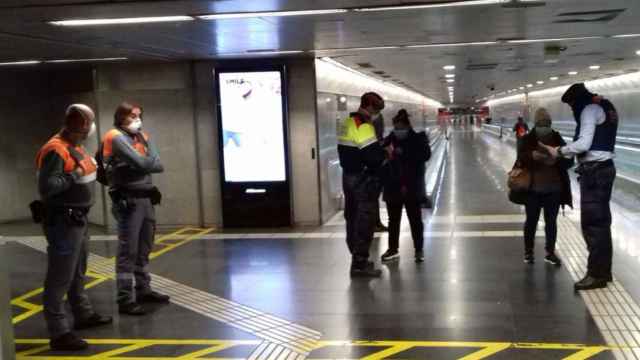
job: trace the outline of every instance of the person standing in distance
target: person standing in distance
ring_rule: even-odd
[[[112,323],[112,317],[99,315],[95,312],[84,288],[88,256],[88,213],[94,202],[96,171],[96,162],[87,152],[82,144],[95,132],[94,113],[91,108],[83,104],[73,104],[67,108],[63,129],[49,140],[39,151],[36,158],[36,165],[38,169],[38,187],[43,209],[43,229],[48,245],[47,249],[48,263],[43,295],[43,312],[50,336],[50,346],[52,350],[71,351],[79,351],[87,348],[88,344],[72,332],[65,311],[65,295],[74,316],[74,330],[80,330]]]
[[[153,184],[151,174],[164,172],[164,170],[155,145],[148,134],[142,130],[142,122],[143,110],[141,106],[125,102],[118,106],[114,116],[114,128],[107,132],[100,147],[109,186],[109,193],[113,203],[112,212],[118,224],[118,251],[116,261],[117,287],[117,300],[120,313],[131,315],[144,315],[146,311],[140,304],[145,303],[169,303],[169,297],[152,290],[150,285],[151,280],[147,267],[154,242],[156,221],[154,206],[161,202],[161,194]]]
[[[374,92],[369,92],[362,95],[359,109],[348,116],[338,128],[338,151],[340,163],[343,171],[343,190],[345,198],[344,216],[346,221],[346,240],[352,259],[350,276],[377,277],[381,276],[381,270],[375,268],[373,263],[369,261],[369,249],[373,238],[376,220],[376,214],[379,207],[378,199],[382,186],[379,171],[385,160],[385,151],[376,136],[373,121],[379,116],[385,105],[382,97]]]
[[[612,281],[612,258],[613,254],[611,228],[612,219],[610,207],[610,203],[616,172],[614,162],[618,123],[618,113],[611,102],[590,92],[582,82],[571,86],[562,97],[562,101],[572,107],[576,123],[574,141],[565,146],[553,147],[539,143],[554,157],[572,158],[576,155],[579,165],[576,171],[579,175],[582,233],[589,252],[586,276],[574,285],[575,290],[587,290],[606,287],[608,282]]]

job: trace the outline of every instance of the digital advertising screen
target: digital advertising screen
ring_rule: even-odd
[[[222,142],[225,182],[279,182],[286,181],[286,165],[282,84],[281,71],[260,71],[258,72],[222,72],[218,74],[218,84],[220,100],[221,127],[222,131],[221,138]]]

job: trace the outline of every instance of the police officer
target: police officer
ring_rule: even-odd
[[[580,164],[578,168],[581,198],[581,223],[582,231],[589,253],[586,276],[574,285],[575,290],[587,290],[606,287],[608,282],[612,281],[612,247],[610,202],[616,171],[613,160],[614,156],[618,123],[617,111],[611,102],[588,91],[583,82],[571,86],[562,97],[562,101],[571,107],[577,124],[573,143],[557,148],[545,146],[553,157],[571,157],[576,156]]]
[[[43,297],[44,315],[50,335],[50,347],[55,350],[72,351],[84,350],[88,347],[87,343],[72,332],[65,311],[64,295],[66,295],[74,316],[74,329],[79,330],[111,323],[113,318],[97,314],[93,309],[89,298],[84,289],[88,252],[88,220],[87,215],[94,202],[96,171],[96,162],[86,151],[82,144],[95,130],[94,113],[88,106],[81,104],[72,104],[67,110],[63,129],[49,140],[39,151],[36,158],[36,165],[38,169],[38,189],[45,210],[43,228],[48,244],[47,252],[48,264]]]
[[[378,199],[382,184],[378,172],[385,159],[384,149],[376,137],[373,121],[377,118],[384,107],[384,101],[381,96],[372,92],[362,95],[360,108],[344,120],[338,130],[338,150],[340,163],[343,171],[343,190],[345,198],[345,207],[344,214],[346,222],[347,244],[352,256],[351,276],[379,277],[382,271],[375,268],[372,262],[369,262],[369,250],[373,237],[376,220],[376,213],[379,206]]]
[[[141,106],[123,102],[117,109],[114,116],[114,128],[105,134],[101,147],[103,160],[110,189],[109,193],[113,203],[112,212],[118,223],[118,249],[116,261],[117,287],[117,299],[120,314],[145,315],[145,309],[139,304],[146,303],[167,303],[170,297],[153,291],[150,286],[151,279],[147,268],[154,241],[156,220],[154,206],[160,203],[161,195],[152,182],[151,174],[164,172],[164,168],[160,161],[157,149],[147,133],[142,131],[142,118],[143,110]]]

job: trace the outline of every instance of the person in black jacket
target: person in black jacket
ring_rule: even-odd
[[[534,246],[537,227],[541,211],[544,210],[546,244],[545,247],[546,251],[545,262],[558,266],[562,265],[560,260],[555,253],[555,247],[557,235],[557,218],[560,206],[568,205],[572,208],[572,196],[568,169],[573,166],[573,161],[569,159],[555,159],[539,146],[539,142],[552,146],[562,146],[566,144],[561,135],[551,128],[551,117],[545,108],[539,108],[535,114],[535,126],[532,131],[522,137],[516,166],[528,170],[531,176],[531,186],[527,194],[525,203],[526,217],[524,228],[525,251],[524,262],[530,264],[534,264]]]
[[[398,248],[401,217],[403,207],[405,208],[409,219],[415,251],[415,262],[424,262],[423,247],[423,224],[420,203],[420,196],[421,192],[419,188],[424,182],[419,179],[424,176],[421,169],[425,162],[429,160],[431,153],[426,136],[416,133],[412,128],[407,110],[401,109],[393,119],[394,130],[385,140],[385,147],[389,147],[394,150],[390,151],[389,174],[385,184],[383,198],[386,203],[389,216],[389,248],[382,256],[382,261],[390,261],[399,258]]]

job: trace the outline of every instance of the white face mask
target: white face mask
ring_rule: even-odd
[[[93,136],[96,132],[96,124],[94,123],[92,123],[90,129],[89,134],[88,132],[88,137],[89,137]]]
[[[135,118],[130,124],[125,127],[126,130],[132,134],[137,134],[142,128],[142,122],[140,118]]]

